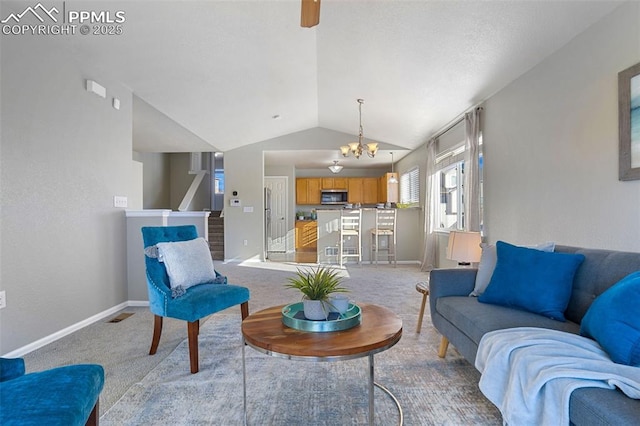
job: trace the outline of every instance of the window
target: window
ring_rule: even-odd
[[[223,195],[225,190],[225,184],[224,161],[224,154],[221,152],[214,152],[211,156],[211,161],[213,164],[212,171],[212,175],[213,183],[212,181],[214,195]],[[222,202],[222,196],[217,198]]]
[[[400,200],[402,204],[419,204],[419,167],[414,167],[401,175],[400,184]]]
[[[459,161],[455,163],[437,171],[436,174],[436,187],[439,188],[439,198],[436,202],[436,222],[437,229],[444,230],[456,230],[464,228],[464,161]]]
[[[224,170],[218,169],[217,168],[214,172],[214,194],[224,194],[224,181],[225,183],[224,174]]]
[[[465,209],[464,204],[465,163],[464,158],[465,148],[463,143],[444,150],[437,155],[436,160],[435,184],[439,191],[439,198],[434,201],[435,219],[436,230],[446,231],[455,230],[464,230],[466,226],[464,214]],[[480,230],[483,226],[483,164],[482,141],[481,136],[479,155],[479,188]]]
[[[460,121],[440,134],[436,140],[434,166],[432,180],[434,187],[434,192],[429,210],[435,231],[446,232],[453,230],[467,230],[470,219],[465,215],[465,211],[469,209],[469,188],[465,187],[470,173],[475,173],[477,164],[477,176],[472,176],[478,183],[477,206],[478,212],[472,212],[473,215],[478,214],[478,224],[474,219],[472,225],[482,232],[483,228],[483,143],[482,132],[478,136],[477,158],[470,158],[471,154],[467,151],[465,129],[466,125],[465,118]],[[474,148],[474,157],[477,153]],[[473,210],[477,209],[474,204]],[[473,161],[467,164],[466,161]]]
[[[436,149],[434,180],[436,192],[433,202],[434,226],[437,231],[463,230],[465,225],[464,216],[464,180],[465,138],[465,125],[464,120],[439,137]]]

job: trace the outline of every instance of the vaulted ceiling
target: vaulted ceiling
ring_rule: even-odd
[[[621,3],[608,1],[444,1],[364,0],[354,1],[322,0],[320,24],[312,29],[300,28],[300,1],[148,1],[66,2],[76,7],[81,4],[90,9],[123,10],[126,14],[121,36],[74,36],[56,41],[101,74],[121,82],[132,90],[137,100],[134,108],[135,150],[148,151],[227,150],[315,127],[356,135],[358,127],[357,98],[364,98],[363,121],[365,138],[385,143],[387,148],[414,149],[451,120],[519,77]],[[337,149],[332,140],[317,149]],[[170,126],[172,130],[159,131],[158,126]]]

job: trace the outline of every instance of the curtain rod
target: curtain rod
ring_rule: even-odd
[[[477,106],[468,110],[457,117],[442,128],[438,131],[431,137],[429,139],[439,138],[440,137],[449,131],[454,127],[464,120],[466,114],[474,109],[480,111],[484,110],[482,106]]]

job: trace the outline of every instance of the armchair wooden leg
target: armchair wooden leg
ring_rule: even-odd
[[[97,400],[90,414],[90,415],[85,424],[85,426],[98,426],[99,422],[99,400]]]
[[[153,355],[156,353],[159,343],[162,330],[163,322],[163,316],[154,315],[154,329],[152,341],[150,350],[149,355]]]
[[[192,322],[188,322],[188,340],[189,348],[191,374],[195,374],[199,371],[198,358],[198,339],[199,325],[199,321]]]
[[[248,302],[245,302],[240,305],[241,310],[241,315],[243,320],[249,315]]]
[[[443,336],[442,336],[439,349],[438,352],[438,356],[441,358],[445,358],[448,347],[449,342],[447,338]]]

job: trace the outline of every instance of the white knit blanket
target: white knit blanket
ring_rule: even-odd
[[[480,389],[487,398],[498,407],[503,417],[504,424],[521,426],[530,425],[569,425],[569,400],[572,391],[580,387],[618,388],[631,398],[640,399],[640,368],[613,363],[609,357],[595,341],[575,334],[540,328],[523,327],[492,331],[484,335],[479,345],[475,362],[475,366],[482,374],[479,384]]]

